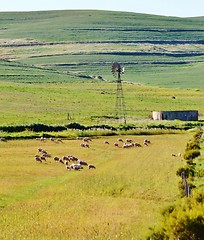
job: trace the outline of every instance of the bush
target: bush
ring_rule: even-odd
[[[152,234],[146,239],[151,240],[173,239],[186,240],[202,240],[204,231],[204,193],[200,192],[194,194],[192,198],[186,198],[181,201],[173,206],[167,208],[167,209],[163,215],[164,221],[162,225],[156,231],[152,229]]]
[[[189,167],[182,167],[178,169],[176,173],[176,175],[181,177],[182,172],[184,172],[187,179],[190,175],[191,176],[193,177],[195,174],[195,170],[193,168]]]
[[[200,156],[200,151],[198,150],[187,150],[189,151],[185,151],[184,158],[186,160],[191,160],[199,156]]]
[[[187,143],[186,149],[187,151],[190,150],[199,150],[200,148],[200,144],[198,140],[193,140],[195,141],[191,141]]]

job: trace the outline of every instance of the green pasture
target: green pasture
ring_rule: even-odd
[[[172,153],[184,153],[186,142],[191,138],[192,134],[187,132],[184,134],[148,136],[122,136],[123,140],[129,138],[142,144],[145,137],[152,141],[147,147],[125,149],[120,147],[116,148],[113,144],[117,139],[116,137],[98,138],[93,138],[89,148],[80,147],[81,140],[64,140],[63,143],[51,142],[48,138],[44,143],[37,140],[25,140],[0,142],[0,158],[1,162],[0,169],[0,239],[107,239],[145,239],[150,227],[156,226],[160,220],[160,212],[163,207],[175,201],[178,197],[178,178],[175,173],[177,169],[183,165],[183,160],[179,157],[171,157]],[[67,171],[64,165],[53,160],[54,155],[61,157],[65,155],[73,155],[93,165],[97,168],[89,170],[86,166],[82,171]],[[34,157],[39,146],[46,150],[53,156],[44,163],[35,162]],[[104,140],[108,140],[110,144],[105,146]]]
[[[76,122],[83,124],[95,125],[100,124],[115,124],[116,122],[111,119],[115,116],[116,82],[105,82],[97,80],[93,81],[84,80],[67,83],[57,83],[35,84],[11,82],[1,82],[0,91],[0,110],[1,114],[0,123],[1,126],[8,125],[18,125],[35,123],[54,124],[66,124]],[[199,119],[203,119],[204,110],[203,105],[204,97],[202,89],[171,89],[152,87],[136,84],[123,83],[123,88],[126,106],[127,116],[127,123],[137,124],[138,121],[150,120],[153,111],[168,110],[199,110]],[[173,95],[177,99],[172,99]]]

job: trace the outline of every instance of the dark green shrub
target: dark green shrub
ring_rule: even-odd
[[[194,139],[200,140],[202,136],[203,132],[204,131],[200,130],[196,132],[194,136]]]
[[[195,166],[197,164],[192,161],[194,160],[187,160],[186,163],[190,166]]]
[[[181,174],[184,172],[187,179],[190,175],[191,176],[193,177],[195,175],[195,171],[194,168],[188,167],[182,167],[178,169],[176,173],[176,175],[181,177]]]
[[[191,150],[199,150],[200,148],[200,144],[198,140],[196,140],[188,142],[186,147],[186,151]]]
[[[80,124],[75,122],[76,123],[71,123],[67,125],[66,126],[67,129],[72,129],[85,130],[86,128],[86,127]]]
[[[187,160],[191,160],[199,156],[200,156],[200,151],[198,150],[189,150],[185,152],[184,155],[184,159]]]

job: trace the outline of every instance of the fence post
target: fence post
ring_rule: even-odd
[[[188,198],[191,192],[191,190],[188,184],[186,178],[187,180],[187,175],[185,171],[184,170],[181,174],[181,177],[183,181],[184,185],[185,194]]]

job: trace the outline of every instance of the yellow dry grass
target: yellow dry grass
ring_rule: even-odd
[[[145,138],[149,138],[152,144],[138,148],[132,148],[126,149],[113,146],[118,137],[96,138],[90,142],[90,148],[84,148],[80,147],[81,140],[66,140],[62,143],[55,143],[48,140],[41,142],[34,140],[28,140],[0,142],[0,229],[0,239],[144,239],[149,227],[157,224],[160,218],[160,208],[176,200],[178,193],[176,171],[182,164],[182,158],[172,157],[171,153],[183,153],[187,142],[191,137],[190,133],[185,134],[148,136],[122,136],[123,139],[132,138],[134,142],[142,143]],[[47,163],[38,163],[33,159],[38,147],[44,148],[53,156],[73,155],[96,166],[96,169],[89,170],[86,166],[82,171],[67,171],[64,165],[54,162],[52,158],[47,160]],[[108,140],[110,144],[104,144],[104,140]]]

